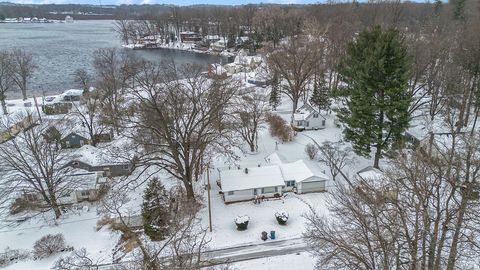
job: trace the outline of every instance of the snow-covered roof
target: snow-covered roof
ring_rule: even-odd
[[[247,168],[248,173],[245,173],[245,169],[237,170],[231,170],[221,171],[221,179],[222,191],[227,192],[237,190],[244,190],[258,188],[284,185],[284,182],[294,180],[300,182],[311,179],[313,177],[328,181],[329,179],[319,168],[307,163],[303,160],[299,160],[291,163],[283,163],[281,158],[275,153],[265,158],[270,165],[258,167]]]
[[[179,33],[182,35],[182,34],[185,35],[190,35],[197,34],[197,33],[190,31],[184,31]]]
[[[221,75],[225,73],[227,73],[227,71],[222,65],[217,63],[218,64],[211,64],[211,72],[216,75]]]
[[[240,190],[247,190],[257,188],[269,187],[278,186],[282,186],[285,184],[283,179],[282,174],[278,165],[271,165],[273,166],[255,167],[245,169],[221,171],[221,181],[222,191],[224,192]],[[248,173],[244,172],[248,169]]]
[[[75,89],[68,89],[70,90],[66,90],[63,94],[63,96],[82,96],[83,94],[83,90]]]
[[[284,163],[285,159],[284,157],[280,155],[276,152],[274,152],[265,158],[266,162],[269,164],[274,164],[278,165]]]
[[[310,104],[306,103],[297,109],[293,116],[294,120],[296,121],[300,121],[309,119],[312,114],[317,113],[319,112],[313,108]],[[324,118],[323,116],[320,117]]]
[[[308,166],[306,164],[303,160],[299,160],[295,162],[279,164],[285,181],[294,180],[297,182],[301,182],[315,176],[323,180],[327,181],[328,177],[324,174],[319,172],[315,172]]]
[[[371,166],[369,166],[357,172],[357,175],[363,179],[366,180],[375,180],[383,178],[384,176],[383,172],[380,170]]]

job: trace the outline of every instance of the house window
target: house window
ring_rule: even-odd
[[[322,126],[325,126],[325,120],[322,120]]]
[[[303,126],[303,121],[297,121],[297,126]]]
[[[254,189],[254,195],[257,195],[258,191],[257,193],[257,189]]]
[[[234,195],[234,191],[228,191],[228,193],[226,194],[230,195]]]
[[[319,114],[318,113],[314,113],[313,116],[313,118],[318,118]]]
[[[290,180],[292,181],[286,181],[286,186],[289,187],[294,187],[295,185],[295,180]]]
[[[81,191],[81,196],[85,197],[90,195],[90,191]]]
[[[306,121],[306,127],[309,127],[309,121]]]
[[[278,188],[276,187],[265,187],[267,188],[262,188],[262,194],[270,193],[274,193],[278,191]]]

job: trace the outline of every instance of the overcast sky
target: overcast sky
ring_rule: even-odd
[[[29,4],[44,4],[46,3],[51,4],[58,3],[56,4],[64,3],[87,4],[101,4],[105,5],[118,4],[167,4],[184,5],[207,4],[237,5],[252,3],[277,3],[284,4],[293,3],[302,4],[319,3],[327,1],[325,0],[10,0],[6,2],[20,3]],[[427,0],[412,0],[418,2],[424,2]],[[4,0],[0,0],[1,3]],[[363,2],[362,0],[359,2]]]

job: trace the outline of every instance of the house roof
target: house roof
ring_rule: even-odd
[[[69,89],[71,90],[67,90],[61,95],[66,96],[82,96],[83,94],[83,90],[75,89]]]
[[[290,163],[282,163],[279,156],[273,153],[270,158],[271,165],[260,167],[247,168],[249,173],[245,173],[245,169],[237,170],[231,170],[221,171],[221,179],[222,191],[225,192],[239,190],[245,190],[257,188],[276,186],[281,186],[285,185],[285,181],[295,180],[297,182],[307,181],[313,177],[316,177],[321,179],[327,181],[328,177],[318,169],[302,160]],[[275,164],[274,162],[280,162]]]
[[[325,119],[325,117],[319,114],[319,112],[310,105],[311,104],[306,103],[301,106],[301,107],[297,109],[293,117],[295,121],[299,121],[309,119],[314,113],[318,113],[319,115],[320,116]]]
[[[369,166],[357,172],[357,175],[363,179],[365,180],[367,179],[371,180],[375,180],[383,178],[384,175],[382,171],[378,169],[371,166]]]
[[[290,163],[284,163],[279,165],[280,167],[285,181],[291,180],[295,180],[297,182],[301,182],[315,176],[323,180],[327,181],[328,177],[324,174],[320,172],[316,172],[311,168],[302,160],[298,160],[298,161]]]
[[[250,189],[285,185],[279,165],[271,165],[273,166],[256,167],[248,168],[248,173],[245,172],[245,169],[235,170],[231,170],[221,171],[221,181],[222,191],[224,192],[240,190],[248,190]]]

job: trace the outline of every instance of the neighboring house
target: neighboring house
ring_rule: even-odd
[[[114,136],[113,135],[113,130],[112,132],[106,133],[98,133],[94,135],[94,140],[99,143],[106,142],[110,142],[112,141]]]
[[[5,142],[13,138],[21,132],[35,125],[36,125],[36,121],[32,115],[28,113],[28,115],[24,117],[19,121],[11,125],[7,128],[1,131],[0,132],[0,144]]]
[[[79,101],[81,98],[83,94],[83,90],[73,89],[71,89],[66,91],[62,94],[63,98],[63,101]]]
[[[66,165],[72,167],[82,169],[91,172],[101,172],[103,177],[109,177],[127,176],[131,174],[133,170],[133,164],[129,163],[106,163],[99,165],[92,165],[89,163],[77,160],[72,160]]]
[[[64,102],[60,102],[58,103],[48,104],[42,105],[42,111],[47,115],[66,114],[71,110],[73,104]]]
[[[43,136],[45,140],[49,143],[53,143],[60,142],[61,140],[61,136],[62,136],[60,132],[56,127],[52,126],[51,126],[44,132]]]
[[[210,45],[212,50],[220,52],[226,50],[228,47],[228,39],[226,39],[222,38]]]
[[[184,31],[186,32],[180,32],[180,38],[181,42],[188,43],[192,43],[201,41],[203,39],[198,33],[189,31]]]
[[[235,74],[240,72],[243,71],[244,67],[240,65],[234,63],[230,63],[223,66],[227,72],[231,74]]]
[[[452,129],[445,124],[441,118],[427,125],[423,123],[422,119],[417,119],[411,120],[410,127],[405,131],[404,136],[405,142],[407,146],[416,147],[420,147],[425,150],[429,149],[430,145],[433,144],[444,146],[448,143],[453,134]],[[455,135],[461,135],[466,133],[468,129],[463,129]]]
[[[107,177],[127,176],[131,174],[134,168],[133,164],[130,162],[126,162],[117,160],[109,155],[104,155],[101,150],[97,148],[90,145],[86,145],[76,150],[73,154],[74,158],[66,165],[71,167],[85,170],[91,172],[101,172],[102,176]]]
[[[281,196],[283,192],[293,191],[299,194],[314,192],[322,192],[327,190],[328,177],[318,169],[311,165],[307,165],[302,159],[291,163],[285,163],[276,155],[271,155],[266,160],[268,165],[264,166],[233,170],[228,170],[220,171],[220,186],[223,193],[223,198],[226,203],[250,200],[256,197],[270,197]]]
[[[75,132],[71,132],[60,140],[61,146],[61,147],[65,149],[72,148],[79,148],[89,143],[89,141],[86,137],[79,134]]]
[[[316,130],[325,128],[326,124],[326,118],[324,117],[315,109],[309,104],[305,103],[303,106],[296,110],[293,116],[292,126],[295,130],[299,131],[308,130]]]
[[[384,173],[379,169],[375,168],[372,166],[368,166],[363,169],[357,172],[357,176],[361,179],[366,181],[369,180],[380,180],[384,177]]]
[[[93,172],[87,172],[83,170],[75,169],[62,177],[69,178],[70,183],[76,183],[76,185],[73,189],[67,190],[59,199],[60,204],[67,204],[76,203],[84,201],[96,201],[99,197],[101,190],[107,188],[107,182],[106,178],[102,178],[98,173]],[[20,195],[21,198],[30,202],[40,202],[44,200],[40,193],[36,192],[25,192]]]
[[[226,69],[220,64],[219,63],[209,64],[208,75],[211,78],[225,78],[229,77],[229,76]]]

